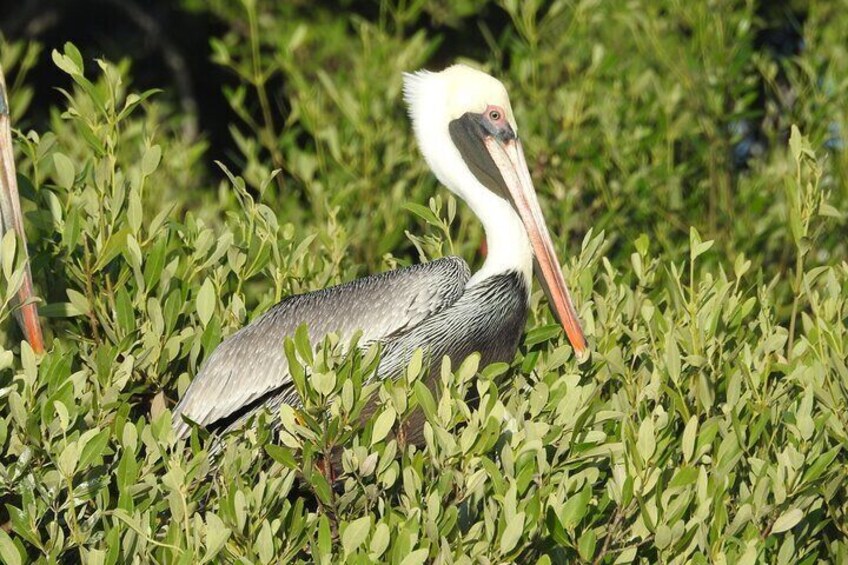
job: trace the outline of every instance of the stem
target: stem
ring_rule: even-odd
[[[330,494],[329,507],[323,505],[316,491],[315,492],[317,502],[322,511],[328,518],[330,522],[331,532],[333,538],[338,540],[339,534],[338,519],[336,513],[336,506],[335,493],[333,489],[334,482],[331,459],[325,449],[323,465],[320,466],[320,471],[324,476],[330,486]]]
[[[95,343],[100,345],[99,325],[96,317],[94,313],[94,294],[92,282],[91,256],[87,238],[84,241],[84,261],[85,291],[88,302],[88,310],[86,313]]]
[[[692,341],[693,354],[700,354],[699,342],[697,328],[697,306],[698,294],[695,279],[695,262],[698,258],[690,258],[690,300],[688,306],[689,321],[688,322],[690,337]]]
[[[264,143],[271,155],[273,166],[278,169],[282,169],[284,164],[282,154],[276,143],[277,135],[270,104],[265,87],[267,77],[264,76],[261,67],[258,24],[255,4],[249,1],[246,5],[248,13],[252,69],[253,73],[252,82],[256,90],[262,114],[263,122],[261,136],[265,138]],[[274,177],[281,192],[286,187],[282,175],[278,174]]]
[[[76,512],[74,492],[73,482],[71,476],[65,475],[65,480],[69,498],[68,505],[69,526],[71,530],[71,536],[74,543],[81,546],[81,541],[79,537],[79,523],[77,519]]]
[[[804,254],[799,248],[796,258],[794,289],[793,287],[794,295],[792,309],[791,313],[786,355],[789,359],[794,342],[796,321],[801,294],[801,289],[803,280],[804,266]]]
[[[608,552],[613,538],[617,533],[616,531],[624,515],[624,511],[622,507],[618,506],[611,522],[608,528],[608,533],[604,541],[604,544],[601,551],[593,562],[593,565],[599,565]]]

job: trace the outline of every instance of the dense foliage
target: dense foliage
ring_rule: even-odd
[[[601,1],[385,1],[355,18],[311,3],[185,1],[186,10],[208,10],[229,26],[225,35],[211,38],[210,56],[238,78],[224,93],[237,118],[230,126],[237,154],[216,155],[180,126],[185,118],[163,93],[134,89],[130,62],[105,62],[68,44],[54,52],[21,42],[0,43],[15,121],[23,122],[33,93],[26,70],[42,57],[52,57],[64,103],[51,111],[49,128],[16,131],[15,144],[32,260],[49,350],[37,358],[13,325],[11,304],[21,268],[14,236],[2,240],[0,399],[0,561],[105,563],[288,562],[590,562],[803,563],[848,561],[848,329],[848,263],[846,257],[848,90],[848,13],[844,2],[810,1],[802,24],[803,50],[781,59],[756,45],[764,26],[755,2]],[[399,382],[367,384],[377,351],[345,356],[334,340],[312,347],[302,334],[286,345],[305,408],[261,416],[255,428],[228,440],[220,459],[209,458],[210,438],[196,432],[188,444],[175,442],[168,412],[217,343],[284,296],[454,252],[479,266],[482,230],[468,211],[438,186],[420,159],[400,100],[401,73],[463,54],[441,40],[460,34],[479,37],[487,56],[477,63],[503,79],[509,89],[535,181],[592,346],[591,359],[579,364],[537,290],[525,338],[512,365],[478,367],[475,359],[445,361],[436,392],[423,385],[417,360]],[[426,447],[407,445],[394,434],[414,409],[426,413]],[[343,470],[331,485],[318,460],[343,445]],[[363,424],[357,414],[376,395],[381,410]],[[270,418],[284,422],[280,435],[270,433]]]

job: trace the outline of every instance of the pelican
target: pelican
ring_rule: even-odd
[[[526,321],[534,266],[551,307],[575,351],[581,355],[587,346],[532,184],[507,92],[502,83],[486,73],[456,64],[440,72],[421,71],[404,74],[403,92],[417,140],[424,158],[440,182],[466,202],[484,226],[488,252],[482,267],[474,275],[460,257],[451,257],[367,277],[322,290],[285,298],[263,315],[222,342],[209,357],[173,411],[173,428],[181,439],[190,433],[189,421],[212,429],[230,429],[260,408],[299,404],[283,349],[283,341],[305,323],[313,342],[333,332],[345,340],[361,330],[360,343],[380,342],[382,350],[376,376],[381,379],[399,376],[417,348],[425,351],[431,367],[438,367],[444,355],[458,362],[477,351],[482,365],[513,360]],[[410,430],[407,437],[414,438],[421,430]]]

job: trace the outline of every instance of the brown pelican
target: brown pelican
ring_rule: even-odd
[[[313,342],[333,331],[345,340],[361,329],[360,343],[382,343],[378,378],[390,378],[401,373],[415,350],[422,347],[436,368],[445,354],[456,363],[479,351],[482,365],[513,359],[526,321],[533,265],[554,311],[575,351],[583,353],[586,343],[535,194],[505,86],[494,77],[458,64],[438,73],[421,71],[404,75],[404,96],[420,148],[431,169],[442,183],[465,201],[484,225],[488,250],[483,266],[472,277],[464,260],[452,257],[368,277],[323,290],[285,298],[258,319],[219,344],[174,409],[173,424],[178,436],[185,437],[191,429],[185,420],[220,429],[240,424],[247,415],[264,406],[277,407],[282,403],[299,404],[288,370],[282,342],[305,322]],[[418,432],[410,429],[410,439]]]

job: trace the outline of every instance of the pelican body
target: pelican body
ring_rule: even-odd
[[[222,342],[209,357],[173,412],[173,426],[180,438],[190,433],[189,421],[215,429],[231,429],[257,410],[286,403],[297,406],[300,402],[291,380],[282,342],[304,323],[314,343],[333,332],[345,341],[361,330],[360,343],[380,343],[382,348],[377,378],[393,378],[400,374],[417,348],[424,349],[431,367],[438,367],[444,355],[457,362],[478,351],[483,365],[513,359],[525,324],[534,267],[554,311],[575,350],[581,354],[587,346],[530,179],[506,89],[496,78],[465,66],[455,65],[437,73],[422,71],[404,75],[404,95],[421,153],[439,180],[468,204],[485,227],[488,251],[484,264],[472,277],[469,267],[460,257],[449,257],[364,278],[330,288],[286,298],[249,325]],[[411,438],[421,430],[410,430]]]

